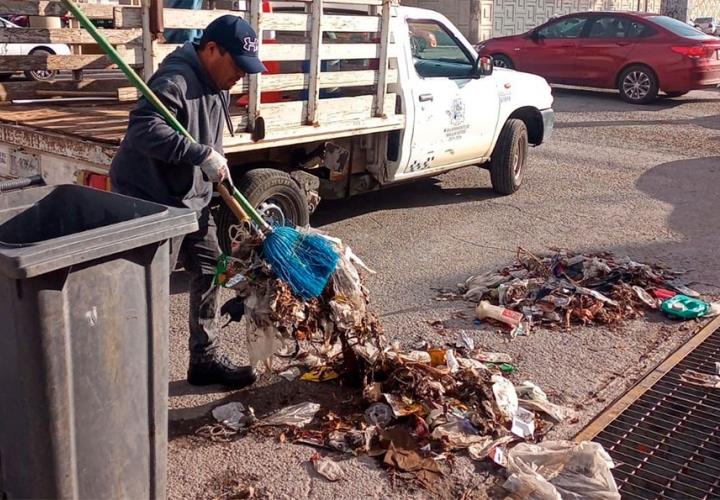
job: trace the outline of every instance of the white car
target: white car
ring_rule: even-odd
[[[704,17],[695,19],[694,26],[702,31],[707,34],[712,35],[718,35],[720,31],[717,21],[714,17]]]
[[[41,55],[45,54],[64,55],[71,55],[71,51],[69,46],[64,44],[49,43],[45,44],[31,43],[0,43],[0,56],[9,55]],[[23,73],[30,79],[38,81],[50,81],[54,79],[58,71],[48,70],[36,70],[32,71],[28,70]],[[25,29],[3,18],[0,18],[0,28],[10,28]],[[0,80],[9,78],[13,74],[7,73],[0,73]]]

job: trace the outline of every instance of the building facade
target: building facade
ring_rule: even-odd
[[[499,36],[513,35],[525,32],[545,22],[551,17],[575,12],[590,11],[636,11],[662,13],[684,21],[693,20],[698,17],[715,16],[720,18],[720,0],[401,0],[403,5],[421,7],[441,12],[455,24],[471,42]]]

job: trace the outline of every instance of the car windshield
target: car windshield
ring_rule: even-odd
[[[673,33],[680,36],[694,38],[705,38],[706,35],[692,26],[676,19],[665,16],[650,16],[648,19],[664,28],[669,30]]]

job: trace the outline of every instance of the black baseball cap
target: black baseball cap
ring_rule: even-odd
[[[261,73],[266,71],[266,67],[258,57],[258,39],[255,31],[243,18],[233,15],[224,15],[211,22],[204,31],[200,41],[205,42],[213,41],[229,52],[239,68],[249,74]]]

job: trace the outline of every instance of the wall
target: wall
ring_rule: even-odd
[[[690,0],[689,15],[689,19],[693,20],[699,17],[715,17],[720,19],[720,0]]]
[[[659,0],[494,0],[493,13],[492,36],[506,36],[525,32],[545,22],[551,17],[577,12],[596,10],[613,11],[657,11],[659,6]]]
[[[444,14],[456,25],[471,42],[488,38],[522,33],[546,21],[553,16],[592,10],[660,12],[663,8],[686,15],[688,2],[707,3],[720,7],[720,0],[401,0],[403,5],[414,6],[435,10]]]

